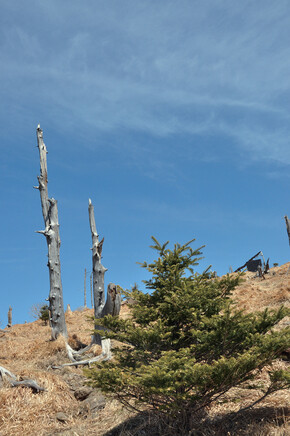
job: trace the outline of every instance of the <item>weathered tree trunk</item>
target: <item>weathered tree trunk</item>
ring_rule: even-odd
[[[110,339],[95,334],[93,338],[92,343],[88,346],[76,352],[67,344],[66,345],[68,356],[72,363],[68,363],[58,366],[52,366],[53,369],[61,368],[66,366],[70,366],[89,365],[94,362],[110,360],[112,357],[111,347],[111,343]],[[103,308],[101,316],[102,317],[106,315],[118,316],[120,311],[121,305],[121,294],[118,288],[114,283],[109,283],[107,290],[107,297],[105,306]],[[90,349],[92,345],[97,343],[101,345],[102,349],[102,353],[95,357],[91,357],[80,361],[80,356],[85,353]],[[106,328],[99,326],[96,322],[95,329],[99,330],[103,330],[105,335]]]
[[[12,308],[13,307],[9,306],[8,315],[8,320],[7,327],[12,327]]]
[[[106,302],[103,308],[100,319],[107,315],[118,316],[120,312],[121,304],[121,295],[119,290],[117,286],[113,283],[109,283],[107,290],[107,295]],[[97,325],[96,322],[95,329],[100,331],[100,330],[104,331],[104,337],[101,337],[102,351],[106,353],[110,353],[110,347],[111,347],[110,340],[105,338],[105,331],[107,330],[105,327]],[[94,337],[99,342],[99,335],[95,334]],[[109,351],[104,351],[108,349]]]
[[[89,198],[89,208],[88,206],[90,227],[92,236],[92,255],[93,277],[93,284],[94,306],[94,315],[95,319],[101,318],[103,309],[105,305],[104,278],[105,272],[108,270],[102,265],[101,260],[102,249],[104,238],[99,242],[99,236],[97,232],[95,221],[94,212],[94,208]],[[101,345],[101,339],[100,335],[94,335],[94,339],[95,343]],[[97,323],[94,327],[97,328]]]
[[[85,268],[84,275],[84,305],[85,309],[87,307],[86,294],[86,270]]]
[[[290,222],[288,216],[285,215],[284,217],[286,225],[286,228],[289,240],[289,246],[290,244]]]
[[[121,294],[117,286],[113,283],[109,283],[107,290],[107,296],[106,303],[103,309],[102,313],[102,317],[106,316],[107,315],[118,316],[120,312],[121,304]]]
[[[109,360],[112,358],[111,347],[111,341],[105,337],[106,328],[98,325],[98,320],[106,315],[118,316],[120,311],[121,303],[121,295],[119,289],[115,284],[111,283],[108,285],[107,294],[107,299],[105,304],[104,281],[104,275],[107,270],[102,264],[101,261],[102,247],[104,239],[100,242],[95,223],[94,209],[90,199],[89,202],[89,219],[92,236],[92,255],[93,271],[91,276],[93,284],[94,306],[95,330],[103,330],[104,335],[94,333],[91,344],[83,349],[77,351],[73,350],[67,343],[66,346],[68,356],[72,363],[64,364],[60,366],[53,366],[53,368],[60,368],[68,366],[88,365],[93,362]],[[81,355],[88,351],[94,343],[102,346],[102,351],[101,355],[83,360],[79,360]]]
[[[94,307],[93,298],[93,288],[92,284],[93,280],[93,273],[91,273],[90,276],[90,285],[91,301],[91,305],[92,309]]]
[[[46,156],[47,152],[46,147],[43,141],[43,132],[38,124],[37,131],[37,136],[40,159],[40,175],[38,178],[40,195],[45,228],[44,231],[38,232],[45,235],[48,248],[48,263],[50,282],[49,302],[50,320],[50,324],[52,331],[52,340],[55,340],[60,334],[67,338],[67,330],[65,321],[61,277],[60,256],[59,258],[60,242],[58,217],[57,200],[48,197],[47,181],[47,161]]]

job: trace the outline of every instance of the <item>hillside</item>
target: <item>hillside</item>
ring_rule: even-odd
[[[152,422],[150,431],[145,425],[145,418],[135,417],[133,412],[128,412],[116,400],[108,398],[86,386],[82,368],[68,367],[56,370],[50,369],[51,365],[68,362],[63,340],[50,341],[50,328],[39,321],[30,323],[15,325],[6,333],[0,333],[0,365],[8,369],[20,377],[34,379],[47,390],[36,395],[28,388],[18,387],[12,388],[3,382],[0,391],[0,436],[17,435],[87,435],[104,435],[114,428],[110,434],[119,435],[142,435],[157,434],[157,424]],[[288,421],[290,396],[289,392],[277,392],[258,405],[253,410],[246,412],[230,422],[220,419],[227,413],[238,410],[258,398],[267,383],[267,377],[262,373],[259,378],[258,389],[253,389],[250,385],[245,388],[234,389],[209,411],[212,421],[202,427],[196,435],[226,434],[231,435],[283,435],[290,434],[290,426]],[[234,292],[234,298],[238,306],[246,310],[262,310],[267,307],[276,308],[282,304],[290,306],[290,270],[287,274],[290,263],[271,269],[264,280],[249,272],[245,273],[243,282]],[[82,343],[89,344],[92,325],[92,308],[65,314],[70,337],[70,344],[76,348]],[[275,367],[284,367],[290,364],[285,360],[275,361]],[[128,317],[129,309],[125,303],[121,310],[121,316]],[[101,351],[97,346],[92,351],[97,354]],[[283,325],[289,324],[289,319],[285,319]]]

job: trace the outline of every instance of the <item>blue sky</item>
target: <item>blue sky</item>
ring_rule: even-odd
[[[106,279],[127,288],[147,277],[146,272],[135,263],[152,259],[150,235],[155,235],[159,240],[184,243],[195,236],[197,246],[206,245],[200,270],[211,264],[219,274],[228,273],[229,266],[238,267],[259,250],[272,262],[286,263],[289,259],[289,247],[283,216],[290,213],[289,186],[290,142],[290,5],[288,1],[204,1],[185,0],[173,1],[99,0],[69,1],[13,0],[0,3],[0,151],[0,181],[1,215],[0,238],[1,303],[0,316],[2,327],[6,325],[9,304],[13,307],[14,323],[30,321],[29,310],[34,303],[43,302],[49,293],[46,238],[34,232],[43,228],[39,192],[31,188],[38,183],[39,163],[35,129],[40,122],[48,150],[49,195],[58,200],[60,225],[62,278],[65,304],[70,303],[73,309],[82,305],[84,268],[91,269],[91,241],[87,208],[89,197],[94,204],[97,229],[104,238],[103,263],[108,269]]]

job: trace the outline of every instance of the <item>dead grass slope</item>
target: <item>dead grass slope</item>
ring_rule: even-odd
[[[0,436],[27,435],[106,435],[145,435],[162,434],[162,421],[148,420],[148,416],[136,416],[126,410],[114,400],[102,398],[101,394],[95,394],[87,390],[81,368],[70,367],[59,370],[48,369],[50,365],[67,362],[63,340],[50,342],[50,328],[43,325],[40,320],[28,324],[14,325],[7,334],[0,334],[0,364],[23,378],[33,378],[46,388],[46,392],[35,394],[29,389],[21,387],[12,388],[2,383],[0,390]],[[241,389],[233,389],[210,410],[211,421],[203,424],[202,428],[196,423],[197,434],[202,435],[271,435],[282,436],[290,433],[288,406],[290,402],[289,392],[279,392],[266,399],[261,405],[241,416],[229,421],[226,416],[258,398],[268,381],[266,374],[261,373],[256,390],[251,386]],[[246,273],[244,282],[235,290],[234,297],[239,307],[243,308],[247,311],[262,310],[267,307],[276,308],[282,304],[290,306],[290,272],[286,275],[290,262],[280,267],[272,268],[264,280],[258,278],[252,273]],[[72,346],[77,346],[80,342],[89,344],[92,323],[88,318],[94,314],[91,309],[81,311],[76,311],[66,315],[66,319]],[[121,316],[127,317],[129,312],[128,307],[123,304]],[[279,360],[274,364],[278,367],[284,367],[289,364]],[[96,346],[93,353],[97,354],[101,351]],[[284,321],[284,325],[289,324],[289,319]]]

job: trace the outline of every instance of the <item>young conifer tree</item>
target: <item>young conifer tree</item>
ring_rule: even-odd
[[[49,320],[49,306],[47,305],[42,305],[39,312],[39,319],[43,321],[46,326]]]
[[[240,281],[240,276],[215,278],[208,272],[200,274],[195,273],[193,268],[197,263],[201,254],[200,249],[194,250],[189,246],[193,241],[181,246],[176,244],[172,250],[167,247],[168,243],[162,245],[153,237],[154,244],[152,248],[158,252],[158,259],[151,263],[141,265],[151,273],[152,277],[145,282],[148,293],[144,293],[135,288],[126,294],[135,301],[131,306],[131,318],[125,320],[110,316],[98,321],[101,325],[111,330],[108,336],[128,345],[116,350],[112,361],[103,363],[86,371],[92,385],[106,392],[115,394],[123,403],[133,405],[138,408],[138,404],[143,403],[157,411],[162,411],[173,417],[182,419],[183,425],[190,422],[192,416],[233,387],[240,385],[278,357],[289,345],[289,328],[278,332],[271,330],[287,313],[287,309],[283,308],[247,314],[237,309],[231,298],[231,293]],[[271,373],[271,384],[265,395],[289,385],[289,376],[283,371]]]

